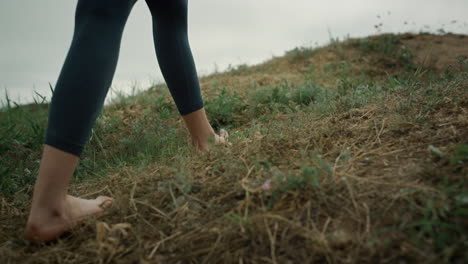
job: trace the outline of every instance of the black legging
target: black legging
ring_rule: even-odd
[[[112,81],[117,63],[123,29],[133,6],[137,0],[78,0],[73,40],[55,88],[50,107],[48,126],[45,143],[66,152],[80,156],[87,141],[95,121],[101,110],[107,93]],[[185,115],[203,108],[203,103],[196,70],[187,35],[187,0],[146,0],[152,15],[155,48],[161,70],[174,100],[181,115]]]

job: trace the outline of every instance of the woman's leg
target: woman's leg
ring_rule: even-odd
[[[152,15],[153,23],[154,43],[159,64],[165,80],[178,109],[184,120],[191,135],[193,144],[203,150],[208,150],[208,137],[215,137],[216,141],[222,143],[227,135],[217,136],[209,123],[204,110],[202,97],[197,73],[188,38],[188,0],[146,0]]]
[[[95,121],[101,109],[116,68],[122,33],[129,14],[136,0],[79,0],[76,11],[74,37],[55,89],[50,107],[48,126],[41,164],[35,186],[31,210],[25,232],[26,238],[37,241],[45,241],[54,239],[77,224],[82,217],[100,213],[110,205],[111,199],[107,197],[99,197],[94,200],[85,200],[67,195],[68,185],[77,165],[84,146],[88,139]]]

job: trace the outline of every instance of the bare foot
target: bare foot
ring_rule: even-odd
[[[223,129],[221,129],[220,133],[216,134],[214,130],[209,123],[205,112],[204,108],[203,108],[192,113],[182,116],[183,119],[190,133],[193,145],[197,148],[202,151],[209,151],[209,146],[210,138],[214,138],[214,144],[231,144],[226,140],[229,136],[227,132]]]
[[[226,144],[229,145],[232,143],[228,142],[229,135],[228,133],[225,129],[221,129],[218,136],[218,134],[215,135],[215,144],[224,145]]]
[[[215,145],[230,145],[232,144],[228,141],[229,135],[226,130],[222,129],[221,129],[219,133],[219,134],[214,133],[214,132],[210,135],[200,139],[196,139],[192,138],[192,142],[195,147],[202,151],[208,151],[209,149],[210,142],[214,142]],[[214,137],[214,141],[210,141],[213,139]]]
[[[93,200],[88,200],[75,197],[68,195],[60,208],[51,209],[39,206],[33,207],[24,233],[26,239],[36,242],[44,242],[54,240],[64,233],[81,223],[84,217],[96,216],[101,214],[112,205],[112,199],[105,196],[100,196]]]

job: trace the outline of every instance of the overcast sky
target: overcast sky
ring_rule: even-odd
[[[468,0],[329,0],[325,1],[309,0],[189,0],[189,24],[190,40],[199,74],[204,76],[217,68],[222,71],[229,65],[256,64],[298,46],[325,45],[329,40],[329,31],[335,37],[342,38],[349,34],[352,38],[376,34],[375,24],[383,23],[383,32],[411,32],[428,31],[435,32],[441,28],[449,32],[468,34]],[[4,99],[5,89],[13,99],[22,103],[30,102],[34,91],[50,97],[48,82],[55,84],[72,38],[74,13],[77,0],[0,0],[0,98]],[[152,81],[161,82],[162,78],[156,59],[152,41],[151,18],[145,2],[140,0],[135,5],[125,28],[119,62],[112,89],[117,90],[128,90],[133,83],[144,89]]]

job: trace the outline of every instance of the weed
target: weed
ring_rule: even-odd
[[[400,43],[400,39],[398,36],[394,35],[386,35],[382,37],[375,40],[371,39],[364,39],[359,42],[360,48],[367,51],[377,51],[382,52],[385,54],[394,54],[399,48],[398,44]]]
[[[351,65],[347,62],[346,61],[343,61],[339,62],[334,62],[323,65],[323,71],[326,73],[333,71],[339,71],[341,74],[342,78],[346,77],[351,69]]]
[[[234,224],[238,225],[243,226],[247,224],[251,224],[251,219],[247,217],[244,217],[235,213],[231,213],[223,215],[230,221]]]
[[[459,144],[455,150],[454,154],[450,159],[450,164],[453,166],[460,166],[464,164],[468,163],[468,144]]]
[[[468,57],[465,55],[466,56],[460,55],[456,57],[456,59],[459,64],[461,70],[467,72],[468,72]]]
[[[292,93],[292,101],[299,105],[307,106],[313,103],[317,103],[322,99],[323,99],[324,88],[321,87],[314,83],[310,82],[306,82],[301,85],[295,89]]]
[[[254,91],[250,97],[252,102],[253,108],[250,109],[257,115],[262,114],[274,112],[284,112],[291,109],[290,104],[291,91],[288,82],[284,82],[278,86],[260,88]]]
[[[35,174],[37,170],[37,160],[41,150],[43,142],[43,136],[46,128],[47,120],[47,107],[45,104],[35,103],[25,106],[12,106],[12,102],[7,96],[7,106],[9,109],[5,112],[0,112],[0,147],[0,166],[2,172],[0,178],[0,193],[11,194],[33,183],[35,179]]]
[[[421,243],[425,243],[429,242],[437,252],[445,251],[444,254],[449,254],[448,258],[455,254],[460,254],[467,245],[462,241],[467,241],[465,220],[468,218],[468,194],[463,187],[464,183],[454,183],[445,178],[444,184],[439,187],[444,195],[445,199],[441,199],[436,196],[427,197],[423,207],[421,217],[415,220],[407,226],[414,238]],[[412,210],[419,210],[415,208]]]
[[[312,57],[316,54],[317,54],[318,51],[319,50],[308,47],[298,47],[286,52],[286,57],[289,57],[293,63],[301,62],[305,62],[308,59]]]
[[[37,95],[34,105],[18,107],[9,97],[0,114],[0,224],[0,263],[31,263],[31,255],[46,262],[116,262],[131,263],[142,261],[172,263],[224,263],[233,260],[244,263],[263,261],[282,263],[377,263],[381,262],[442,263],[466,263],[468,203],[466,175],[468,159],[466,111],[466,86],[468,74],[456,67],[446,70],[409,70],[398,62],[403,42],[398,36],[381,41],[377,36],[361,42],[369,47],[346,49],[351,40],[318,50],[323,56],[310,55],[307,50],[298,49],[285,56],[255,67],[239,67],[237,72],[208,76],[203,83],[240,84],[228,89],[213,85],[206,104],[212,121],[234,127],[229,148],[213,147],[207,154],[191,151],[186,132],[164,85],[158,85],[145,92],[121,98],[104,109],[97,121],[71,187],[76,196],[111,193],[118,208],[107,212],[105,222],[126,224],[109,225],[109,232],[95,234],[92,220],[65,241],[44,247],[25,244],[18,238],[18,230],[23,228],[34,180],[39,166],[40,150],[47,117],[46,99]],[[106,250],[89,251],[90,243]],[[292,63],[291,57],[300,61],[310,56],[302,63]],[[274,83],[279,85],[267,86],[261,83]],[[287,80],[278,84],[277,79]]]
[[[235,76],[248,74],[250,71],[250,69],[248,65],[246,64],[241,64],[234,67],[231,65],[228,66],[228,70],[227,71],[231,73],[231,74]]]
[[[293,175],[285,175],[287,176],[279,175],[276,177],[275,182],[278,187],[274,189],[268,202],[267,208],[272,209],[275,204],[276,203],[283,198],[284,195],[291,191],[296,191],[315,190],[320,192],[321,186],[321,182],[324,177],[330,177],[332,173],[330,167],[326,162],[320,161],[319,163],[319,167],[302,166],[301,174],[297,176]]]
[[[396,58],[396,61],[389,60],[382,57],[379,62],[383,64],[387,67],[402,67],[407,70],[416,70],[416,67],[413,62],[414,56],[410,49],[401,44],[400,36],[391,34],[387,34],[389,35],[384,35],[378,38],[374,38],[362,39],[357,43],[357,47],[366,52],[373,52],[380,53],[385,56],[391,56],[392,58]]]
[[[441,180],[435,179],[431,179],[438,183],[435,185],[438,190],[429,194],[417,196],[414,200],[409,200],[412,210],[421,214],[410,222],[402,227],[404,231],[409,231],[412,237],[419,245],[428,244],[448,262],[452,262],[455,259],[464,258],[468,257],[465,250],[468,237],[466,232],[468,227],[466,221],[468,217],[468,194],[466,187],[468,183],[465,177],[454,177],[444,176]],[[433,178],[434,171],[441,170],[454,170],[460,172],[457,168],[468,160],[468,153],[466,144],[459,144],[455,149],[452,155],[448,156],[436,148],[432,147],[439,158],[434,161],[444,166],[437,169],[433,165],[426,168],[426,173]]]
[[[210,100],[207,100],[205,108],[210,119],[212,125],[215,130],[218,130],[223,127],[231,127],[236,126],[240,124],[240,119],[239,117],[244,109],[247,107],[240,96],[235,92],[230,92],[224,87],[215,97]]]

